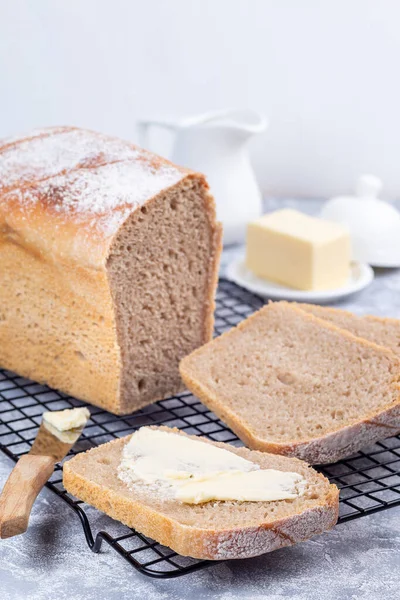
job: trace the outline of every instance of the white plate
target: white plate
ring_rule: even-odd
[[[348,283],[344,286],[335,289],[319,291],[306,291],[293,289],[259,278],[246,268],[244,256],[240,256],[235,258],[227,267],[225,275],[230,280],[242,287],[247,289],[252,292],[266,298],[286,300],[311,303],[325,303],[334,301],[359,291],[368,286],[372,281],[374,277],[373,269],[367,263],[353,262],[351,266],[351,274]]]

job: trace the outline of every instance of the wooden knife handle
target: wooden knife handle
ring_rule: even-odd
[[[0,539],[9,538],[24,533],[27,529],[30,515],[33,504],[37,496],[54,471],[55,464],[53,458],[45,456],[27,454],[22,456],[18,461],[7,480],[0,496]]]

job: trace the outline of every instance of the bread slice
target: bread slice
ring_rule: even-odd
[[[307,312],[332,323],[340,328],[348,330],[355,335],[390,349],[398,356],[400,356],[400,319],[386,318],[376,316],[368,315],[359,316],[345,310],[316,305],[304,304],[299,304],[296,306]]]
[[[362,447],[400,431],[400,361],[391,351],[353,335],[288,303],[282,302],[267,305],[233,329],[184,358],[180,366],[182,376],[188,388],[235,431],[249,448],[301,458],[312,464],[329,463],[354,453]]]
[[[216,220],[215,205],[204,176],[177,166],[128,142],[90,131],[68,127],[48,129],[0,143],[0,365],[21,375],[47,384],[117,414],[125,414],[182,390],[183,385],[179,373],[179,359],[212,338],[214,302],[221,242],[221,226]]]
[[[300,542],[333,527],[338,518],[338,489],[323,476],[301,461],[235,447],[225,443],[212,442],[204,438],[193,436],[188,437],[228,450],[265,468],[296,472],[302,475],[307,482],[304,494],[296,499],[270,502],[215,501],[197,505],[189,505],[157,495],[145,485],[138,484],[132,491],[117,476],[117,468],[120,462],[123,448],[132,436],[127,436],[78,455],[64,464],[63,473],[64,486],[70,493],[114,518],[184,555],[210,560],[248,558]],[[188,435],[180,431],[166,427],[159,427],[164,431]]]

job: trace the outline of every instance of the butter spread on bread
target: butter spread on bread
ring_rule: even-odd
[[[118,477],[129,486],[138,481],[159,485],[164,494],[189,504],[197,504],[214,500],[258,501],[273,501],[294,498],[302,494],[305,481],[302,476],[297,473],[281,471],[274,469],[261,470],[258,465],[233,453],[228,450],[205,444],[199,441],[176,434],[144,427],[133,434],[124,448],[118,472]]]

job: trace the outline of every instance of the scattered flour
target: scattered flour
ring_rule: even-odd
[[[55,177],[38,185],[37,190],[38,195],[46,201],[50,201],[57,211],[65,213],[104,214],[122,207],[137,207],[166,187],[178,182],[182,177],[182,173],[174,167],[161,165],[158,169],[154,167],[145,160],[136,160],[124,162],[116,162],[93,169],[82,169],[68,175]]]
[[[2,151],[0,146],[0,189],[9,189],[34,180],[41,180],[79,168],[89,167],[107,163],[117,160],[136,159],[140,151],[128,142],[86,130],[65,128],[65,130],[55,129],[46,134],[42,138],[41,132],[25,140],[23,138],[17,143],[11,145]]]

